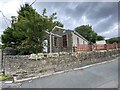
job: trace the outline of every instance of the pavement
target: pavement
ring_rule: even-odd
[[[1,81],[0,83],[0,90],[1,90],[1,88],[17,88],[22,84],[20,83],[12,83],[12,81]]]
[[[10,87],[21,88],[117,88],[118,86],[118,61],[119,60],[115,59],[110,62],[94,65],[90,67],[84,69],[71,71],[70,72],[60,73],[62,74],[51,75],[47,77],[38,78],[33,80],[25,81],[20,83],[12,84],[14,83],[5,84],[5,83],[1,86],[4,88],[8,88],[6,87],[12,88]]]

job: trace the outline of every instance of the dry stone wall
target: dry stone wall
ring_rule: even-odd
[[[119,55],[120,51],[120,50],[113,50],[109,51],[99,51],[89,52],[73,53],[59,54],[59,56],[57,57],[49,57],[48,59],[48,57],[37,60],[35,58],[35,60],[28,58],[30,57],[29,55],[25,56],[22,56],[16,55],[17,56],[7,55],[3,57],[4,58],[5,66],[5,73],[9,75],[16,75],[23,76],[23,77],[42,73],[40,74],[50,73],[66,70],[72,69],[74,68],[78,68],[85,65],[89,64],[103,61],[108,60],[110,60],[114,58]]]

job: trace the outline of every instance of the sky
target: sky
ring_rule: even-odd
[[[55,12],[57,13],[57,20],[64,24],[64,28],[74,30],[74,28],[75,28],[82,25],[92,25],[93,30],[100,35],[105,36],[103,37],[108,38],[117,37],[118,35],[118,3],[116,2],[88,2],[88,1],[86,2],[82,0],[82,2],[37,2],[40,0],[38,0],[32,5],[35,10],[41,14],[43,9],[46,8],[47,10],[47,15],[50,15]],[[34,1],[32,0],[1,0],[0,3],[0,11],[2,11],[0,14],[0,36],[2,35],[4,30],[10,25],[11,16],[17,16],[17,12],[20,8],[20,5],[22,5],[26,2],[30,3],[30,4]],[[5,17],[4,18],[2,14],[3,13]]]

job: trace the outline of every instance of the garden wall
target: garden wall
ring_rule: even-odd
[[[9,75],[17,75],[25,77],[30,76],[37,74],[41,74],[57,72],[59,71],[72,69],[73,68],[78,68],[85,65],[93,63],[100,62],[113,59],[114,58],[119,55],[120,51],[120,50],[112,50],[110,51],[95,51],[89,52],[73,53],[59,54],[59,56],[57,57],[52,57],[46,58],[48,57],[41,59],[37,60],[33,60],[29,59],[30,56],[29,55],[25,56],[19,55],[14,56],[10,55],[5,55],[3,58],[5,65],[5,73]]]

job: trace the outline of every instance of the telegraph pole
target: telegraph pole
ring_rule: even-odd
[[[0,57],[1,61],[1,66],[2,72],[5,76],[5,62],[3,57],[4,53],[2,52],[5,50],[1,49],[0,54],[1,52],[1,59]],[[0,11],[2,15],[7,26],[9,26],[6,20],[8,20],[5,16],[2,11]],[[9,19],[9,21],[10,21],[10,20]]]
[[[9,26],[6,20],[7,19],[8,20],[5,16],[2,11],[0,11],[6,24],[8,26]],[[5,18],[6,18],[6,19],[5,20]],[[10,21],[10,20],[9,19],[9,21]]]
[[[1,49],[1,61],[2,67],[1,67],[3,75],[5,75],[5,62],[3,58],[3,49]]]
[[[36,0],[29,5],[31,6],[38,0]]]

